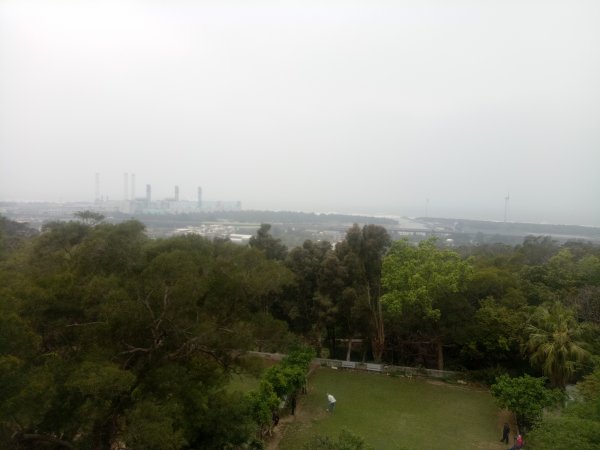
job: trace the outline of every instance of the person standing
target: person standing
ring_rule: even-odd
[[[515,441],[515,445],[508,450],[513,450],[522,449],[523,445],[523,439],[521,434],[518,434]]]
[[[332,413],[334,410],[336,404],[336,400],[334,396],[327,392],[328,406],[327,410]]]
[[[502,437],[500,441],[505,443],[508,444],[510,431],[510,428],[507,422],[505,422],[503,428]]]

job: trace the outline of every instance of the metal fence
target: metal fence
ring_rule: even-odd
[[[356,366],[354,370],[372,371],[377,372],[413,376],[424,376],[434,378],[448,378],[460,376],[460,372],[440,370],[421,368],[423,367],[417,367],[399,366],[383,364],[356,362]],[[343,368],[344,361],[340,360],[321,358],[314,358],[312,363],[330,367]],[[375,366],[380,366],[380,370]]]

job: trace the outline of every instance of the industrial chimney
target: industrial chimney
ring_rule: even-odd
[[[128,184],[128,173],[124,173],[124,200],[128,200],[129,189]]]
[[[197,196],[197,206],[198,208],[202,208],[202,188],[200,187],[198,187]]]
[[[148,184],[146,186],[146,197],[147,207],[149,207],[151,202],[151,186],[152,185]]]
[[[177,186],[175,186],[174,193],[174,198],[175,202],[178,202],[179,200],[179,187]]]
[[[95,201],[96,203],[100,202],[100,175],[101,174],[97,173],[95,175]]]

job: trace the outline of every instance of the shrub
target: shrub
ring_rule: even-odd
[[[491,386],[491,392],[500,407],[508,409],[516,414],[518,425],[523,431],[528,429],[542,418],[544,408],[557,404],[562,400],[563,396],[562,392],[545,388],[545,378],[537,378],[526,375],[521,377],[511,378],[505,375],[498,377],[495,384]]]

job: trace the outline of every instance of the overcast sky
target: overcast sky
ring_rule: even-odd
[[[101,194],[115,200],[123,198],[123,173],[135,173],[138,196],[151,184],[155,198],[173,196],[173,186],[179,185],[182,198],[194,199],[197,186],[202,186],[205,200],[240,200],[247,209],[276,209],[423,216],[429,198],[429,216],[503,220],[505,196],[510,193],[509,220],[600,225],[600,1],[553,0],[275,1],[227,0],[165,1],[0,0],[0,200],[93,201],[96,173],[100,173]]]

